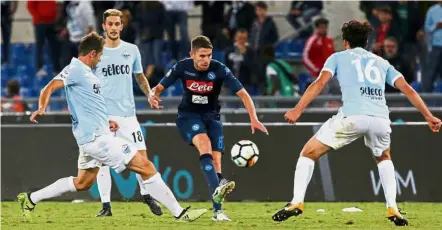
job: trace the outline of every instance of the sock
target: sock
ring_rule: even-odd
[[[101,203],[103,204],[102,207],[103,205],[103,209],[107,209],[111,208],[110,202]]]
[[[397,190],[396,185],[395,171],[394,166],[391,160],[384,160],[377,164],[379,172],[379,174],[381,182],[383,188],[386,201],[386,204],[387,208],[390,207],[398,211],[397,205],[396,202],[396,194]]]
[[[138,174],[136,174],[136,177],[138,181],[140,190],[140,194],[143,195],[141,196],[148,195],[148,192],[146,188],[145,187],[144,182],[140,175]]]
[[[294,181],[293,198],[291,202],[292,204],[296,204],[302,202],[304,202],[305,195],[307,187],[311,179],[314,169],[315,162],[311,159],[306,157],[300,156],[297,163],[295,173]]]
[[[156,173],[155,175],[148,179],[143,182],[145,186],[145,188],[149,191],[151,196],[155,199],[161,203],[176,217],[177,217],[182,213],[183,209],[177,201],[171,190],[169,188],[164,182],[161,177],[160,173]]]
[[[223,179],[225,178],[222,176],[222,173],[217,173],[218,179],[220,181]]]
[[[102,204],[103,203],[109,203],[111,200],[110,201],[112,183],[110,170],[109,166],[101,166],[99,170],[97,177],[97,183],[100,196]]]
[[[60,179],[48,186],[44,188],[30,194],[30,198],[31,202],[35,204],[43,200],[60,196],[65,193],[68,192],[75,192],[77,191],[74,184],[73,179],[74,177],[70,176],[72,177],[68,177],[62,178]]]
[[[211,197],[215,190],[218,187],[219,183],[218,177],[213,165],[213,159],[212,155],[207,153],[200,156],[200,161],[201,167],[203,171],[207,182],[209,186],[210,195]],[[222,205],[212,202],[213,204],[214,211],[220,210]]]

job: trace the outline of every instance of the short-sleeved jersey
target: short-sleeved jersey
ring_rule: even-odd
[[[385,83],[394,87],[394,82],[403,75],[395,69],[389,62],[380,57],[361,48],[355,48],[336,53],[329,57],[324,65],[322,71],[327,71],[337,78],[341,87],[343,105],[341,111],[345,116],[354,115],[368,115],[386,118],[389,119],[389,113],[385,98]]]
[[[232,92],[236,93],[244,87],[242,85],[238,80],[225,65],[215,60],[211,60],[208,70],[204,71],[198,71],[195,69],[193,60],[189,58],[180,61],[170,70],[169,70],[164,78],[159,83],[166,88],[173,84],[177,79],[181,80],[184,90],[183,98],[178,108],[179,112],[209,113],[212,112],[219,113],[220,109],[218,98],[222,88],[223,84],[226,84]]]
[[[102,92],[106,102],[109,115],[120,116],[135,116],[135,106],[133,90],[133,73],[137,74],[143,72],[141,61],[141,56],[138,47],[133,44],[122,41],[118,47],[112,48],[104,47],[100,62],[95,70],[95,75],[99,78],[102,85]]]
[[[109,127],[109,123],[105,100],[101,93],[102,88],[101,88],[99,80],[92,72],[91,68],[86,65],[82,62],[75,58],[73,58],[70,64],[64,68],[62,72],[57,75],[54,79],[63,81],[64,82],[66,98],[72,121],[72,130],[78,144],[81,145],[93,141],[95,137],[110,133]]]

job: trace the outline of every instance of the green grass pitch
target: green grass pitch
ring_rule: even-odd
[[[387,222],[385,205],[381,203],[320,203],[316,202],[306,203],[304,215],[294,217],[283,223],[274,223],[271,219],[272,214],[285,203],[268,202],[227,202],[224,207],[227,215],[233,220],[229,223],[211,222],[211,210],[201,218],[192,223],[176,222],[167,211],[162,217],[153,216],[144,204],[135,202],[112,202],[113,217],[97,218],[94,216],[100,209],[102,205],[98,202],[73,203],[67,202],[41,202],[36,208],[31,222],[24,222],[19,210],[18,202],[2,202],[1,211],[1,229],[43,229],[47,230],[62,229],[120,229],[151,229],[156,230],[165,229],[169,230],[176,229],[188,229],[192,230],[203,229],[214,230],[223,229],[227,230],[240,229],[261,229],[265,230],[314,228],[321,229],[341,229],[345,228],[360,229],[390,229],[395,227],[393,223]],[[418,229],[442,229],[442,203],[399,203],[411,225],[407,228]],[[358,213],[343,213],[342,208],[354,206],[361,208],[364,212]],[[210,203],[182,203],[182,205],[189,205],[195,208],[210,208]],[[317,209],[325,209],[325,213],[316,213]]]

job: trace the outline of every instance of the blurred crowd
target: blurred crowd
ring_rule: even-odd
[[[94,30],[102,33],[102,15],[105,10],[111,8],[119,9],[124,13],[122,39],[138,45],[141,53],[146,76],[153,86],[158,83],[167,69],[177,61],[188,56],[190,45],[188,28],[195,25],[189,25],[189,11],[196,6],[201,6],[201,34],[210,38],[214,46],[214,58],[223,62],[231,69],[252,95],[273,95],[290,96],[302,94],[301,83],[311,80],[317,77],[326,59],[335,52],[334,39],[327,36],[329,21],[323,15],[323,1],[292,1],[291,6],[285,18],[293,28],[289,37],[280,37],[275,21],[268,13],[268,6],[266,2],[226,1],[52,1],[38,1],[30,0],[19,4],[26,4],[34,25],[35,39],[35,71],[37,77],[52,76],[60,71],[77,53],[77,48],[81,37]],[[369,40],[368,49],[386,59],[400,71],[410,83],[416,81],[422,82],[422,92],[432,92],[436,79],[442,75],[442,2],[392,1],[374,2],[360,1],[360,9],[374,28]],[[305,43],[301,61],[309,73],[302,76],[295,74],[293,62],[298,61],[280,58],[274,53],[281,39],[304,39]],[[3,45],[2,54],[2,66],[8,62],[13,15],[17,10],[17,1],[1,1],[1,24]],[[43,50],[46,43],[52,68],[44,68]],[[332,82],[325,93],[339,93],[338,84]],[[388,86],[387,93],[396,91]]]

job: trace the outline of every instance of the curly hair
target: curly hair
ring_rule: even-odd
[[[368,35],[373,29],[369,23],[367,22],[360,22],[356,20],[353,20],[346,23],[344,23],[341,29],[342,35],[343,40],[347,41],[349,44],[351,48],[361,47],[364,48],[368,45],[367,44]]]

